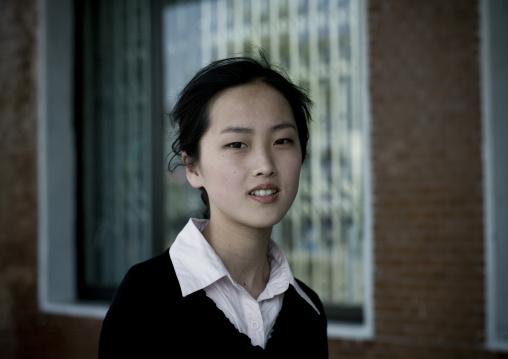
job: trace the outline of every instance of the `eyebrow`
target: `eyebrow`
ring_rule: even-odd
[[[237,126],[228,126],[220,132],[221,134],[228,133],[241,133],[252,134],[254,133],[254,129],[245,127]],[[287,128],[292,128],[296,131],[296,127],[292,124],[288,122],[278,124],[272,127],[271,130],[274,131],[281,130]]]
[[[287,122],[273,126],[272,129],[273,131],[280,130],[288,128],[291,128],[295,130],[296,132],[297,128],[291,123]]]
[[[228,133],[246,133],[251,134],[255,131],[253,129],[244,127],[236,126],[229,126],[227,127],[221,131],[221,134]]]

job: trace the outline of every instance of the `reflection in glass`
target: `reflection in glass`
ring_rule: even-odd
[[[311,133],[310,154],[302,169],[299,195],[285,219],[275,227],[272,236],[284,249],[295,276],[316,290],[331,313],[337,307],[361,308],[363,301],[362,244],[364,221],[362,160],[363,155],[361,114],[359,40],[358,2],[347,0],[322,0],[318,1],[290,0],[220,0],[210,1],[169,2],[164,9],[164,55],[167,108],[171,107],[177,93],[197,70],[215,59],[243,54],[257,48],[262,48],[271,62],[280,63],[287,71],[293,80],[309,90],[310,96],[315,103]],[[198,192],[186,185],[185,176],[182,170],[166,177],[165,186],[166,193],[165,244],[169,246],[190,216],[199,215],[200,198]],[[361,321],[361,316],[353,320]]]

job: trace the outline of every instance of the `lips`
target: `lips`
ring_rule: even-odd
[[[249,197],[259,203],[264,204],[268,204],[272,203],[276,201],[279,195],[280,191],[278,187],[274,185],[270,184],[264,184],[254,188],[249,191]]]

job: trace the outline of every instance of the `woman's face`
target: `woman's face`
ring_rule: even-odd
[[[213,102],[210,108],[210,125],[200,141],[200,157],[197,163],[187,167],[187,177],[192,186],[196,188],[205,187],[209,198],[211,219],[214,223],[228,225],[238,225],[256,228],[269,228],[279,222],[288,211],[297,193],[302,159],[301,149],[296,125],[290,105],[283,95],[274,88],[262,82],[255,82],[228,89],[219,95]]]

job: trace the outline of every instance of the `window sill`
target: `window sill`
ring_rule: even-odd
[[[82,317],[96,319],[103,319],[107,312],[109,306],[105,303],[100,303],[100,304],[77,301],[70,301],[68,302],[44,302],[40,303],[39,308],[43,313],[48,314],[60,315],[78,317]]]

